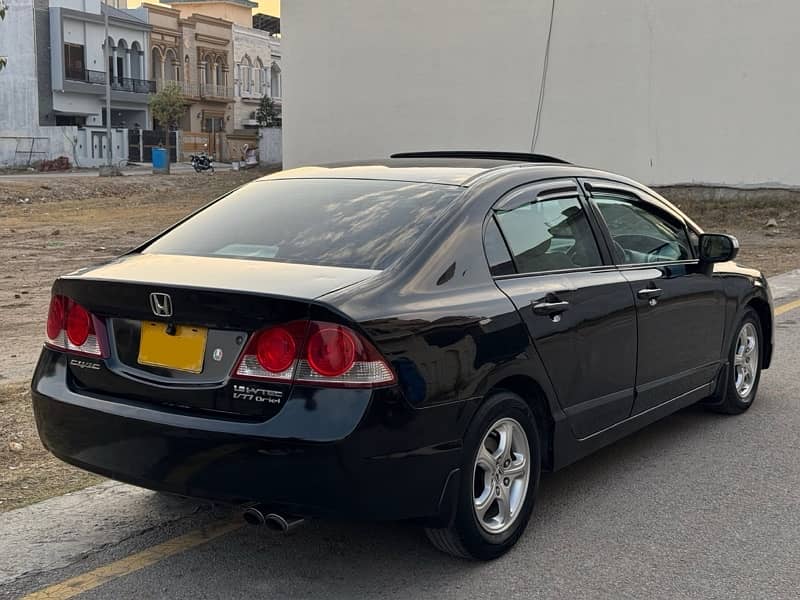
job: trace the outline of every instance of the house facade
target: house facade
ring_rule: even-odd
[[[0,23],[0,54],[8,57],[8,67],[3,70],[0,103],[8,109],[0,112],[0,165],[26,165],[36,161],[66,156],[77,166],[95,166],[106,163],[112,153],[114,162],[126,160],[128,147],[127,128],[149,127],[148,95],[156,88],[149,76],[149,27],[144,10],[122,10],[112,3],[107,6],[93,0],[10,0],[6,19]],[[111,139],[106,128],[106,73],[111,73]],[[109,37],[105,40],[104,11],[109,11]],[[108,62],[104,59],[106,43],[110,54]]]
[[[128,11],[101,4],[99,0],[50,0],[50,69],[52,92],[52,117],[49,124],[94,127],[104,127],[106,120],[106,73],[111,73],[111,126],[119,128],[149,128],[148,96],[155,91],[155,84],[148,76],[149,38],[150,26],[143,11]],[[104,40],[104,12],[108,12],[109,36]],[[109,46],[108,64],[105,59],[105,44]]]
[[[231,23],[222,19],[199,14],[185,15],[179,10],[159,5],[144,4],[152,30],[150,39],[152,67],[157,90],[171,84],[176,84],[180,87],[186,103],[186,111],[180,123],[180,129],[189,132],[232,132],[234,127],[232,105],[234,101],[234,84],[231,66],[233,53]]]
[[[234,24],[232,25],[235,68],[234,91],[235,100],[234,107],[234,122],[237,129],[257,127],[256,113],[262,97],[267,96],[272,98],[279,109],[281,105],[280,88],[281,77],[280,60],[280,39],[273,36],[269,32]]]
[[[177,0],[166,5],[144,4],[151,29],[150,43],[151,68],[158,90],[175,83],[180,87],[186,104],[186,110],[180,124],[183,141],[183,155],[205,149],[221,158],[238,158],[244,145],[256,147],[256,113],[262,96],[272,96],[279,108],[281,104],[280,38],[270,32],[254,28],[252,11],[257,5],[249,0]]]
[[[230,30],[230,53],[224,53],[224,69],[220,79],[226,87],[225,91],[233,93],[233,103],[225,117],[225,131],[256,127],[255,113],[261,98],[266,95],[272,97],[280,107],[281,74],[280,63],[280,39],[272,32],[254,28],[253,9],[259,5],[250,0],[172,0],[169,4],[187,22],[197,19],[202,14],[206,24],[212,21],[227,23]],[[220,58],[216,48],[206,48],[209,52],[209,60],[215,61]],[[214,65],[208,74],[212,77],[219,72],[215,62],[205,62]],[[206,84],[214,83],[206,77]]]
[[[8,65],[2,72],[0,104],[13,109],[0,112],[0,165],[25,164],[66,155],[78,166],[103,165],[112,153],[115,164],[127,159],[130,144],[133,160],[145,160],[142,150],[149,143],[140,136],[137,147],[132,130],[159,129],[161,124],[154,122],[148,106],[149,95],[171,83],[180,86],[186,109],[179,123],[182,155],[207,148],[221,159],[236,158],[245,143],[254,148],[257,124],[255,116],[261,96],[270,95],[280,107],[282,86],[280,38],[272,33],[254,28],[252,13],[255,4],[249,0],[199,0],[173,3],[173,7],[147,3],[136,9],[126,9],[126,0],[5,0],[9,7],[6,19],[0,22],[0,55],[8,57]],[[111,81],[111,137],[106,128],[106,73]],[[107,39],[103,25],[106,13],[110,24]]]

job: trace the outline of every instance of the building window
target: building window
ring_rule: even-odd
[[[56,126],[75,126],[84,127],[86,123],[86,116],[64,115],[56,115]]]
[[[256,59],[254,74],[253,79],[257,84],[255,87],[254,91],[256,91],[258,95],[262,96],[266,95],[267,80],[265,76],[263,63],[260,59]]]
[[[242,62],[241,67],[241,74],[243,86],[243,95],[249,95],[252,90],[252,68],[251,63],[249,57],[245,56]]]
[[[271,96],[274,98],[281,98],[282,94],[281,85],[281,70],[279,66],[275,63],[273,63],[271,69]]]
[[[67,79],[78,80],[82,81],[86,79],[85,58],[84,46],[74,44],[64,43],[64,54],[65,74]]]

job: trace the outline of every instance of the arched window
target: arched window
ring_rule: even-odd
[[[170,81],[177,81],[180,79],[179,74],[179,64],[175,52],[171,49],[167,49],[165,56],[165,80]]]
[[[143,65],[140,61],[140,54],[141,48],[138,42],[134,41],[131,45],[130,52],[130,59],[131,71],[129,75],[131,78],[139,80],[145,79],[143,71]]]
[[[253,84],[253,80],[252,65],[249,57],[245,54],[241,64],[241,88],[244,94],[249,95],[252,90]]]
[[[225,75],[224,73],[222,59],[218,57],[215,62],[216,85],[221,86],[225,86]]]
[[[256,82],[256,90],[259,96],[263,96],[266,94],[267,80],[263,64],[260,58],[257,58],[255,65],[255,74],[253,78]]]
[[[271,68],[270,84],[271,88],[271,97],[274,98],[278,98],[278,99],[282,97],[281,80],[281,70],[278,64],[273,62]]]
[[[202,59],[204,63],[203,74],[204,80],[202,83],[209,85],[213,83],[212,71],[213,65],[211,56],[205,55]]]
[[[161,67],[163,58],[160,49],[157,47],[153,47],[151,51],[151,58],[152,66],[151,77],[157,81],[162,81],[163,76]]]
[[[120,39],[117,44],[117,80],[119,84],[123,84],[125,78],[130,76],[128,69],[128,59],[127,52],[128,48],[127,43],[124,39]]]

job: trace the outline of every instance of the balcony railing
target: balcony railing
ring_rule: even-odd
[[[112,89],[115,90],[139,93],[155,93],[156,89],[155,81],[137,79],[122,77],[119,77],[112,79],[111,84]]]
[[[86,83],[97,84],[104,85],[106,76],[105,72],[89,70],[85,70],[67,69],[65,75],[67,80],[84,82]]]
[[[111,79],[111,86],[113,90],[133,92],[134,93],[154,93],[156,90],[156,85],[154,81],[123,77],[117,77]],[[67,80],[100,85],[105,85],[106,81],[106,73],[101,71],[66,69],[65,76]]]
[[[234,94],[233,87],[220,85],[208,84],[188,83],[183,81],[158,79],[155,83],[156,90],[160,91],[171,85],[177,85],[180,89],[183,96],[194,98],[204,98],[208,97],[223,98],[233,98]]]
[[[233,98],[233,88],[228,86],[209,84],[202,84],[201,90],[203,97],[212,97]]]

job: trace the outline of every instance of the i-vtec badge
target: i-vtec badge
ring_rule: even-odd
[[[243,385],[233,384],[233,399],[251,401],[262,403],[279,404],[283,397],[283,392],[274,390]]]
[[[70,360],[70,365],[82,369],[96,370],[100,370],[100,364],[96,362],[87,360],[82,360],[74,358]]]

